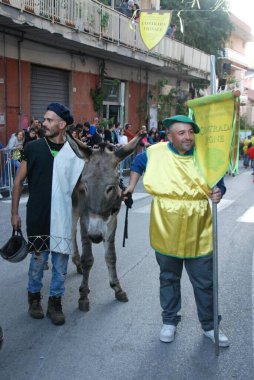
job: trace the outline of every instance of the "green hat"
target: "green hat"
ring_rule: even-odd
[[[170,117],[163,120],[163,125],[164,127],[168,127],[174,123],[180,122],[183,123],[187,123],[192,125],[195,134],[196,134],[200,132],[200,130],[197,124],[190,118],[186,116],[182,115],[176,115],[171,117]]]

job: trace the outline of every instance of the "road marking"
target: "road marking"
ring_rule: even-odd
[[[219,212],[228,207],[235,201],[233,200],[222,199],[220,203],[219,203],[217,207],[217,211]],[[148,205],[140,207],[135,210],[133,210],[133,212],[145,214],[149,214],[150,212],[150,202]],[[135,201],[150,197],[150,195],[146,193],[134,193],[132,196],[133,200]],[[24,204],[27,203],[28,197],[28,196],[21,197],[20,204]],[[7,199],[9,200],[4,200],[1,202],[7,203],[11,203],[11,199]],[[240,221],[246,221],[244,220],[237,220]],[[254,218],[254,214],[253,216],[252,220]],[[248,222],[252,222],[254,221],[250,221]],[[124,202],[121,203],[124,204]]]
[[[149,197],[151,195],[147,193],[134,193],[133,192],[132,197],[134,201],[137,200]]]
[[[234,200],[230,200],[222,199],[220,203],[219,203],[217,207],[217,211],[219,212],[228,207],[234,202]],[[140,207],[133,211],[134,212],[138,213],[149,214],[150,212],[150,204],[148,204],[148,205]]]
[[[150,213],[150,207],[151,207],[149,203],[148,205],[141,207],[135,210],[132,211],[135,213],[151,214]]]
[[[133,201],[141,200],[142,199],[146,198],[150,196],[150,194],[144,193],[133,193],[132,196]],[[124,202],[122,202],[122,205],[124,205]]]
[[[250,207],[242,216],[237,219],[237,222],[243,222],[250,223],[254,223],[254,207]]]
[[[22,204],[27,203],[28,199],[28,196],[25,196],[20,198],[20,202],[18,203]],[[4,200],[1,202],[9,204],[13,201],[10,199],[6,199],[8,200]]]
[[[132,197],[134,201],[149,197],[150,195],[146,193],[134,193],[132,196]],[[22,204],[27,203],[28,199],[28,196],[25,196],[20,198],[20,204]],[[4,203],[11,203],[11,199],[8,199],[6,200],[1,201]]]
[[[233,203],[234,203],[234,200],[232,200],[222,199],[218,205],[217,206],[217,211],[219,212],[228,207]]]

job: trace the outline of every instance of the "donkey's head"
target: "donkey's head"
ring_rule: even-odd
[[[81,175],[79,187],[80,193],[80,216],[86,228],[89,239],[94,243],[98,243],[105,239],[107,231],[108,225],[112,219],[119,211],[121,204],[121,192],[119,187],[118,164],[128,156],[133,153],[145,134],[137,136],[126,145],[115,152],[111,144],[102,144],[96,149],[92,149],[80,141],[74,138],[69,134],[67,139],[77,156],[85,160],[85,165]]]

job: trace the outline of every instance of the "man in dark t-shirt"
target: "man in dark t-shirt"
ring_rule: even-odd
[[[43,272],[49,253],[51,253],[52,269],[52,278],[50,286],[47,314],[55,325],[61,325],[65,323],[65,317],[62,311],[61,298],[64,293],[64,282],[67,271],[68,258],[71,253],[71,195],[85,163],[76,156],[65,138],[66,127],[73,123],[73,118],[68,108],[58,103],[50,103],[47,108],[44,118],[45,137],[29,143],[25,146],[23,159],[14,183],[12,202],[12,225],[15,230],[21,227],[21,221],[18,211],[20,198],[26,176],[28,180],[29,197],[27,205],[27,233],[31,258],[29,271],[28,292],[29,313],[32,318],[40,319],[44,317],[41,301],[41,295]]]

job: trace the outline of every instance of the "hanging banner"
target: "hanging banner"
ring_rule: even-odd
[[[144,43],[149,50],[153,49],[161,40],[165,35],[169,26],[171,18],[171,12],[167,11],[166,12],[162,11],[156,11],[158,12],[150,11],[141,11],[140,15],[139,28],[142,39]]]
[[[230,92],[212,95],[188,101],[187,103],[191,114],[193,114],[196,122],[200,128],[200,133],[195,135],[195,159],[208,185],[212,188],[223,177],[227,170],[231,159],[234,159],[237,133],[235,133],[236,123],[239,107],[235,107],[235,98],[241,96],[239,91],[235,93]]]

